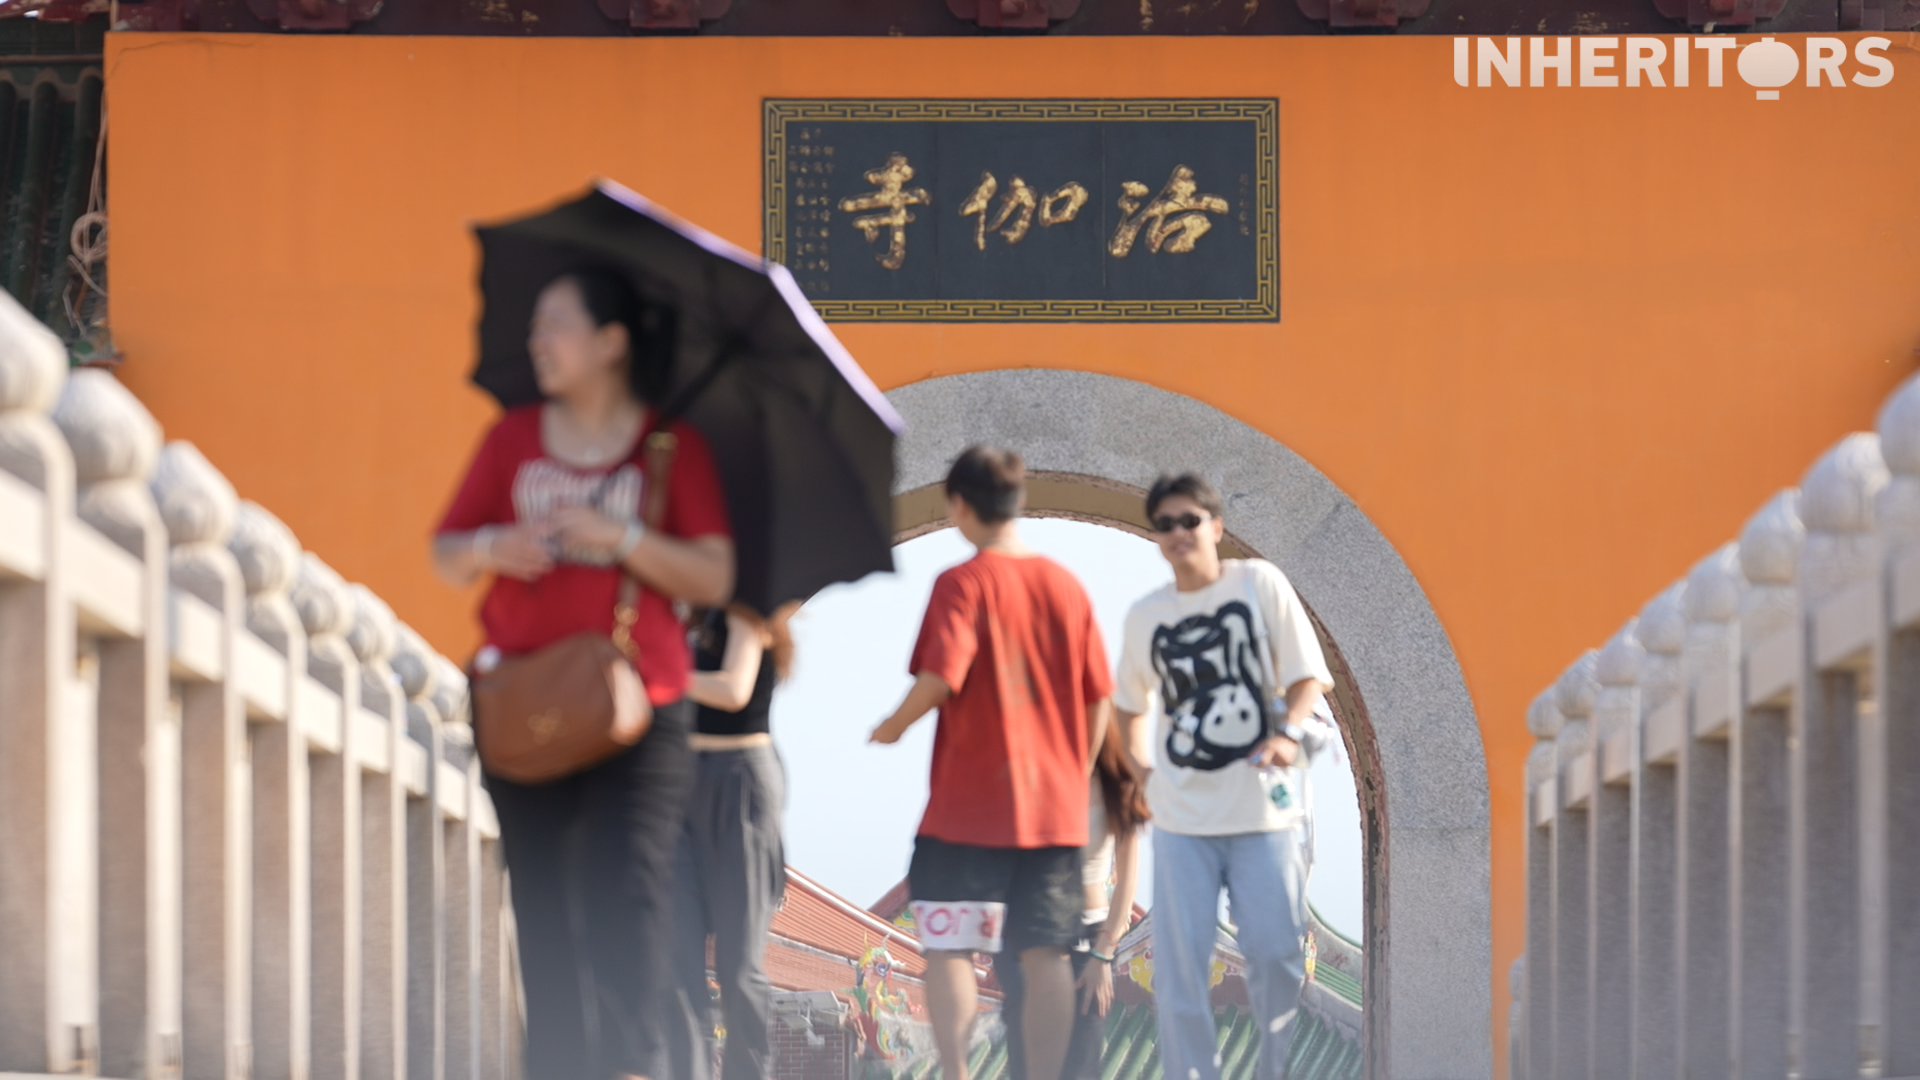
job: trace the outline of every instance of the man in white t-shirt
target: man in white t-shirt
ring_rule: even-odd
[[[1313,715],[1333,682],[1307,613],[1279,568],[1263,560],[1221,561],[1217,547],[1223,536],[1222,498],[1205,479],[1189,473],[1157,480],[1146,500],[1147,516],[1176,580],[1137,601],[1127,617],[1114,698],[1130,747],[1140,717],[1158,714],[1147,794],[1153,817],[1154,905],[1151,916],[1160,1052],[1166,1080],[1218,1080],[1220,1070],[1209,991],[1221,889],[1227,890],[1261,1039],[1257,1080],[1283,1078],[1305,971],[1304,753],[1325,744],[1331,729]]]

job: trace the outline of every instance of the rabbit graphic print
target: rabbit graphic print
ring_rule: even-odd
[[[1151,644],[1152,663],[1159,682],[1167,723],[1166,754],[1171,764],[1203,771],[1217,770],[1246,757],[1268,730],[1268,712],[1262,678],[1261,645],[1253,614],[1245,602],[1235,600],[1207,613],[1192,615],[1173,625],[1156,627]]]

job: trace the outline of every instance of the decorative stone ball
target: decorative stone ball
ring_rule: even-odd
[[[1742,79],[1752,87],[1772,89],[1784,86],[1793,81],[1799,70],[1799,56],[1792,47],[1769,36],[1756,43],[1749,44],[1740,51],[1737,62],[1737,69]]]

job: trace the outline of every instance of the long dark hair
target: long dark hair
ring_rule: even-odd
[[[555,279],[571,281],[576,285],[584,306],[597,328],[618,322],[627,329],[629,340],[629,384],[637,399],[649,405],[659,405],[671,388],[677,339],[676,309],[644,298],[626,274],[604,266],[588,266],[571,270]]]
[[[1149,821],[1151,816],[1145,796],[1145,781],[1128,752],[1117,723],[1110,723],[1096,757],[1095,770],[1109,827],[1117,837],[1136,831]]]

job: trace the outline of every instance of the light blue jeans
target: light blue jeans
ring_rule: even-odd
[[[1153,829],[1154,899],[1152,914],[1153,981],[1164,1080],[1219,1080],[1220,1070],[1214,1015],[1209,1003],[1209,982],[1222,887],[1227,890],[1240,949],[1245,956],[1252,1014],[1262,1026],[1256,1080],[1283,1079],[1305,976],[1305,871],[1298,828],[1218,836],[1185,835]]]

